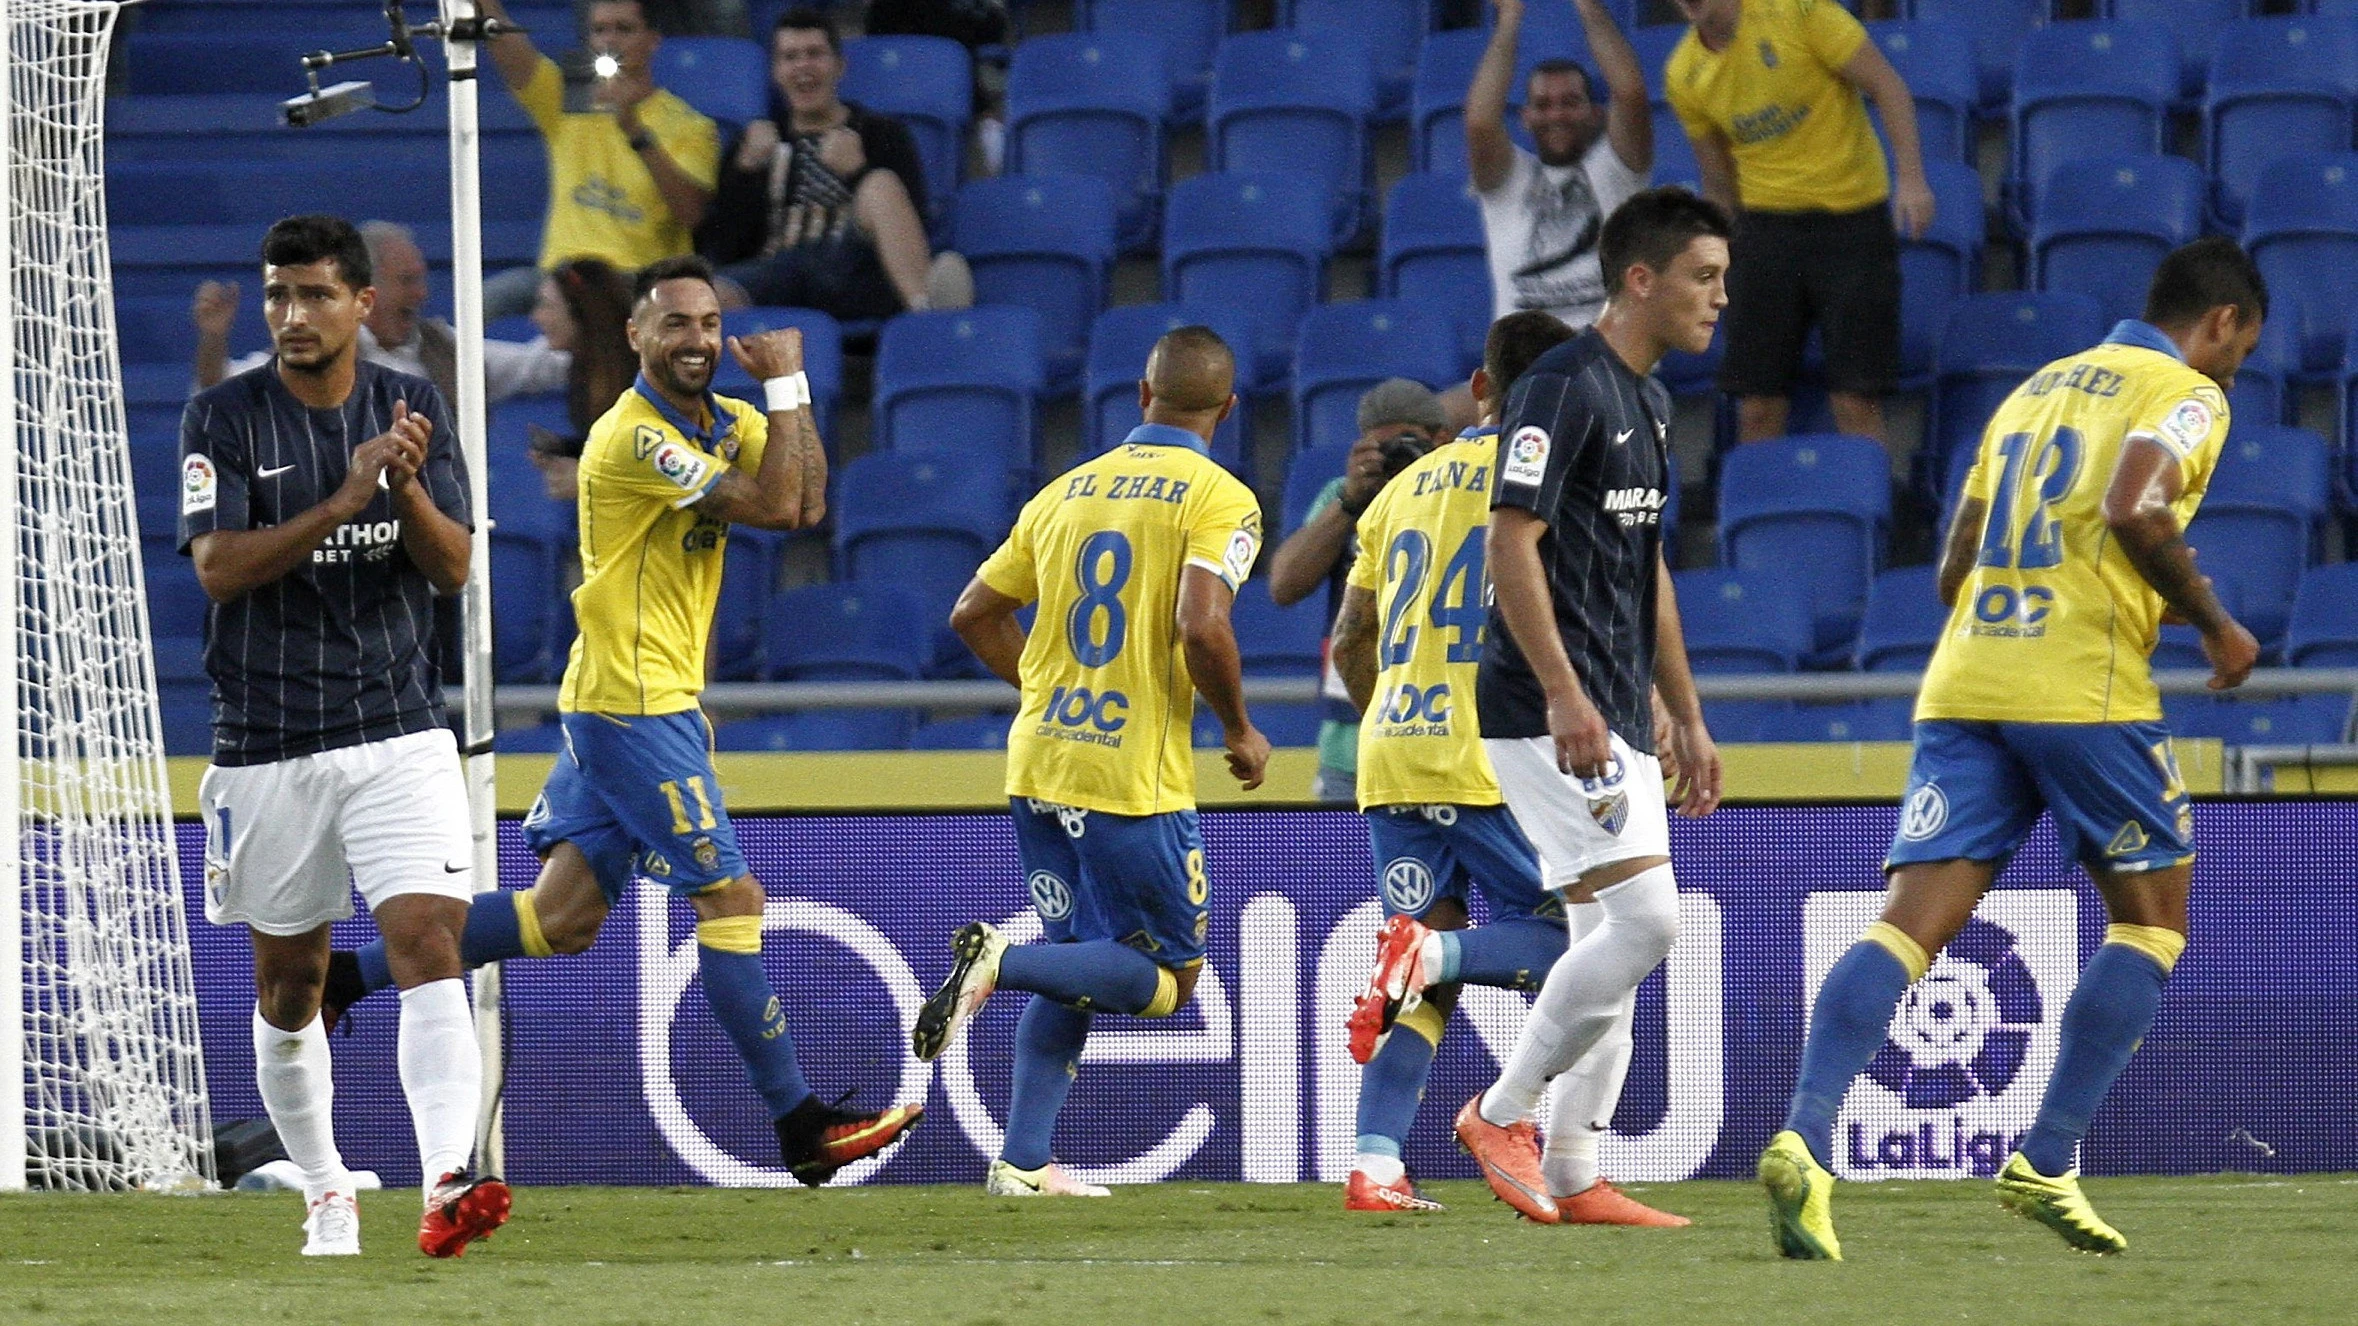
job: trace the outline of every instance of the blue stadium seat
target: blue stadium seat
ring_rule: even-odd
[[[791,681],[916,680],[931,661],[930,639],[941,623],[927,618],[924,605],[911,595],[885,586],[839,582],[808,585],[775,598],[770,615],[766,669],[772,679]]]
[[[1410,157],[1412,169],[1462,179],[1469,171],[1463,124],[1463,105],[1470,82],[1488,42],[1488,32],[1480,27],[1432,33],[1426,41],[1412,85],[1410,111]],[[1510,103],[1521,96],[1520,87],[1510,90]]]
[[[927,723],[916,730],[909,742],[910,749],[918,750],[947,751],[968,750],[1005,751],[1013,715],[1002,713],[990,713]]]
[[[260,158],[230,158],[117,161],[107,171],[109,219],[115,226],[243,223],[250,226],[255,246],[267,224],[287,215],[316,210],[329,202],[353,216],[413,223],[440,222],[446,229],[451,207],[447,144],[421,141],[413,146],[372,145],[368,170],[357,172],[330,155],[301,161]],[[546,206],[546,151],[533,143],[486,147],[480,177],[497,185],[483,192],[484,220],[538,225]]]
[[[152,635],[201,639],[205,636],[211,603],[198,580],[192,559],[175,553],[171,535],[143,540],[143,566]]]
[[[1328,630],[1324,594],[1314,594],[1292,606],[1281,608],[1272,601],[1266,579],[1251,579],[1236,594],[1231,617],[1245,676],[1298,676],[1319,674],[1323,663],[1323,642]]]
[[[879,338],[875,370],[873,424],[878,447],[892,450],[953,449],[968,455],[990,455],[1011,473],[1028,474],[1037,458],[1036,400],[1043,387],[1039,315],[1029,307],[981,306],[966,310],[905,313],[887,323]]]
[[[191,293],[180,295],[119,296],[114,302],[119,354],[124,362],[170,364],[189,372],[197,337],[191,317]],[[248,281],[241,288],[241,297],[229,338],[233,355],[270,345],[256,281]]]
[[[290,87],[274,79],[271,91],[141,95],[112,98],[107,109],[107,159],[181,161],[201,153],[227,160],[257,158],[317,162],[325,139],[342,151],[366,151],[389,147],[424,150],[447,145],[446,99],[433,98],[411,114],[353,114],[293,133],[285,126],[279,107]],[[479,126],[485,149],[537,147],[540,137],[516,100],[502,90],[488,90],[480,103]],[[378,40],[384,32],[378,18]]]
[[[2107,18],[2161,23],[2171,28],[2180,49],[2181,64],[2178,100],[2183,104],[2195,104],[2201,99],[2219,30],[2249,13],[2248,0],[2105,0],[2100,7]]]
[[[2146,155],[2092,157],[2058,166],[2045,180],[2037,223],[2030,233],[2031,285],[2038,290],[2079,292],[2098,300],[2108,321],[2139,316],[2153,272],[2163,255],[2202,234],[2207,182],[2193,163],[2177,156]]]
[[[1123,249],[1133,252],[1150,246],[1156,232],[1167,167],[1163,130],[1170,113],[1171,93],[1162,42],[1142,34],[1104,33],[1050,34],[1026,40],[1016,48],[1008,77],[1005,169],[1011,174],[1098,175],[1115,191]]]
[[[895,35],[856,38],[843,41],[844,76],[839,86],[839,96],[900,120],[914,137],[926,177],[925,183],[931,210],[940,215],[956,191],[964,157],[965,133],[973,107],[972,59],[965,47],[945,37]]]
[[[206,31],[135,33],[122,42],[126,90],[133,95],[220,93],[267,93],[281,99],[300,89],[301,56],[322,48],[348,49],[384,43],[387,31],[380,11],[355,8],[311,27],[265,25],[257,30],[229,30],[222,25]]]
[[[1871,37],[1908,86],[1916,113],[1922,154],[1928,165],[1935,160],[1972,163],[1980,85],[1970,35],[1948,18],[1873,22],[1866,25]]]
[[[838,473],[833,508],[838,571],[842,578],[899,588],[918,596],[928,621],[942,622],[974,570],[1003,537],[1009,525],[1007,473],[997,459],[938,447],[907,452],[873,452],[848,462]]]
[[[1911,391],[1927,385],[1942,332],[1956,303],[1979,288],[1987,224],[1980,176],[1973,168],[1946,159],[1926,159],[1925,171],[1935,202],[1935,218],[1922,236],[1910,241],[1903,236],[1900,257],[1901,281],[1901,386]]]
[[[555,721],[544,721],[528,727],[504,728],[495,733],[493,745],[497,754],[561,754],[565,748],[565,737],[562,723]]]
[[[1317,745],[1324,714],[1323,706],[1315,703],[1261,703],[1249,706],[1249,715],[1255,726],[1275,748],[1304,748]],[[1209,709],[1198,708],[1192,724],[1191,741],[1196,749],[1217,749],[1223,746],[1221,727]]]
[[[2222,450],[2201,507],[2186,536],[2199,551],[2204,572],[2233,578],[2242,593],[2241,619],[2271,653],[2284,637],[2300,575],[2317,560],[2330,503],[2329,453],[2323,438],[2296,428],[2262,425],[2235,425]]]
[[[2348,738],[2351,700],[2347,694],[2323,694],[2270,699],[2217,699],[2200,696],[2165,696],[2165,716],[2174,734],[2191,738],[2214,737],[2232,746],[2337,744]]]
[[[1202,119],[1215,53],[1230,25],[1231,0],[1076,0],[1074,7],[1075,27],[1093,33],[1144,34],[1165,44],[1174,118],[1190,124]]]
[[[1384,119],[1397,119],[1404,111],[1424,41],[1433,24],[1432,0],[1283,0],[1279,15],[1280,25],[1302,31],[1341,30],[1356,34],[1366,45],[1376,78],[1377,114]]]
[[[738,526],[732,528],[725,548],[723,574],[714,619],[712,672],[719,681],[752,681],[764,677],[769,666],[767,651],[786,537],[777,533]]]
[[[1111,187],[1095,176],[1006,176],[973,182],[961,189],[955,211],[954,245],[971,266],[978,304],[1026,306],[1038,314],[1047,390],[1052,395],[1068,394],[1078,383],[1092,321],[1108,302],[1110,275],[1117,248],[1116,205]]]
[[[1450,317],[1456,329],[1460,370],[1468,373],[1478,365],[1494,306],[1481,213],[1463,178],[1418,172],[1401,178],[1388,193],[1383,213],[1377,268],[1377,292]]]
[[[1243,33],[1230,37],[1219,50],[1205,123],[1210,168],[1230,172],[1289,172],[1317,180],[1331,201],[1333,238],[1339,242],[1357,233],[1367,202],[1371,161],[1366,125],[1374,110],[1374,83],[1364,42],[1354,32],[1320,30]]]
[[[658,48],[651,68],[656,82],[708,117],[721,123],[724,141],[753,120],[766,118],[771,91],[769,54],[763,46],[743,38],[715,36],[678,36],[665,39]]]
[[[1889,569],[1877,575],[1869,585],[1855,656],[1856,669],[1867,672],[1919,671],[1927,665],[1944,628],[1949,609],[1939,599],[1936,569],[1930,565]]]
[[[1290,535],[1306,521],[1319,494],[1329,483],[1343,475],[1352,444],[1347,441],[1295,451],[1290,458],[1281,498],[1282,535]]]
[[[782,716],[744,719],[717,725],[713,734],[715,749],[725,752],[838,752],[905,749],[915,722],[911,711],[905,709],[853,708],[804,711]]]
[[[1819,743],[1852,742],[1891,742],[1911,740],[1913,730],[1907,701],[1846,701],[1829,703],[1799,703],[1766,711],[1753,739],[1766,742]]]
[[[1195,307],[1158,303],[1110,308],[1098,316],[1091,329],[1084,379],[1082,457],[1093,457],[1115,446],[1143,421],[1138,402],[1138,385],[1154,342],[1167,332],[1191,325],[1210,326],[1238,356],[1237,409],[1215,430],[1210,449],[1213,459],[1241,477],[1251,473],[1245,434],[1252,384],[1254,324],[1246,310],[1232,306]]]
[[[564,663],[557,646],[558,553],[555,547],[542,536],[502,528],[493,530],[490,541],[491,591],[495,605],[493,646],[496,675],[501,683],[528,684],[555,680]]]
[[[1303,315],[1323,296],[1326,260],[1331,250],[1330,212],[1326,192],[1318,182],[1294,175],[1209,173],[1183,181],[1170,191],[1164,217],[1162,279],[1164,299],[1181,304],[1234,306],[1251,312],[1258,337],[1256,379],[1266,389],[1289,380],[1298,325]]]
[[[2040,366],[2095,344],[2108,328],[2101,306],[2086,294],[2048,293],[1973,295],[1957,304],[1945,328],[1938,353],[1928,429],[1929,446],[1921,453],[1927,492],[1950,492],[1952,478],[1973,456],[1986,421],[2009,393]]]
[[[1954,22],[1971,37],[1982,105],[1993,110],[2004,105],[2009,97],[2017,53],[2025,37],[2048,16],[2048,0],[1908,0],[1908,16],[1915,19],[1944,19]]]
[[[2264,169],[2280,156],[2347,151],[2352,145],[2352,113],[2358,102],[2358,24],[2349,20],[2299,17],[2252,18],[2220,28],[2210,73],[2205,110],[2206,171],[2214,179],[2213,214],[2227,227],[2239,225]]]
[[[2309,569],[2299,582],[2290,619],[2285,656],[2288,665],[2299,667],[2358,667],[2358,563],[2347,562]]]
[[[844,330],[834,317],[818,309],[756,306],[723,312],[723,335],[738,337],[791,327],[801,331],[804,367],[813,399],[812,410],[823,443],[834,453],[836,411],[844,386]],[[715,391],[759,404],[764,398],[758,385],[725,350],[713,381]]]
[[[1783,575],[1713,569],[1672,573],[1691,666],[1698,675],[1792,672],[1816,648],[1808,590]]]
[[[546,498],[539,472],[530,459],[529,448],[533,428],[541,428],[562,437],[575,435],[565,397],[558,392],[508,398],[488,407],[485,436],[487,480],[491,490],[495,516],[508,517],[507,504],[520,503],[526,496]],[[523,515],[522,521],[538,531],[552,529],[552,521],[535,512]]]
[[[2051,24],[2027,34],[2020,50],[2011,115],[2010,193],[2017,220],[2031,222],[2039,216],[2040,188],[2068,163],[2095,157],[2156,154],[2168,150],[2169,113],[2180,86],[2178,46],[2168,26],[2130,20],[2093,20]]]
[[[1364,391],[1391,377],[1407,377],[1441,390],[1453,384],[1459,355],[1455,329],[1445,317],[1403,300],[1376,299],[1313,307],[1302,321],[1294,377],[1294,416],[1297,448],[1350,442],[1357,437],[1356,408]]]
[[[2358,321],[2352,310],[2358,298],[2358,152],[2279,157],[2264,168],[2247,210],[2242,240],[2279,299],[2271,299],[2271,317],[2291,320],[2298,329],[2302,369],[2311,374],[2339,373],[2341,352]]]
[[[2253,353],[2246,358],[2227,394],[2233,419],[2269,423],[2287,422],[2298,407],[2293,384],[2304,376],[2301,366],[2299,328],[2290,297],[2285,292],[2271,292],[2271,315],[2264,325]]]
[[[1868,439],[1825,433],[1788,437],[1738,446],[1724,457],[1720,476],[1719,539],[1722,565],[1763,575],[1778,574],[1808,590],[1815,636],[1813,654],[1825,661],[1850,656],[1870,582],[1881,566],[1890,519],[1890,461],[1882,445]]]
[[[1687,137],[1683,124],[1667,106],[1658,106],[1652,109],[1654,161],[1651,180],[1656,184],[1680,184],[1697,191],[1700,187],[1701,172],[1692,141]]]

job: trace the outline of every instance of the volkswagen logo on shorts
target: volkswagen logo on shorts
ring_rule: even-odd
[[[1032,873],[1028,880],[1028,889],[1036,910],[1044,921],[1062,921],[1070,915],[1073,903],[1072,894],[1066,882],[1052,872],[1043,870]]]
[[[1382,879],[1382,889],[1387,903],[1397,912],[1415,915],[1423,913],[1433,902],[1435,887],[1433,875],[1424,863],[1414,858],[1404,857],[1395,860],[1386,867]]]
[[[1948,814],[1948,804],[1944,793],[1931,781],[1919,786],[1909,795],[1904,808],[1899,832],[1902,839],[1913,842],[1930,839],[1945,827]]]
[[[2016,935],[2005,927],[1976,918],[1970,921],[1922,979],[1910,988],[1892,1022],[1889,1041],[1868,1066],[1867,1074],[1914,1109],[1945,1109],[2004,1092],[2023,1067],[2031,1037],[2044,1015],[2037,979],[2016,949]]]

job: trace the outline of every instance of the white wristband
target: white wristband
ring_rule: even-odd
[[[791,412],[811,402],[807,373],[799,371],[792,374],[768,379],[763,382],[767,412]]]

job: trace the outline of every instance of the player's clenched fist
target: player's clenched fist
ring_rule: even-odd
[[[1225,740],[1227,764],[1231,773],[1248,792],[1262,785],[1271,751],[1270,743],[1262,733],[1249,725],[1237,733],[1229,736]]]
[[[726,345],[741,367],[758,382],[765,382],[773,378],[790,376],[804,370],[801,334],[799,328],[778,328],[742,337],[730,337]]]

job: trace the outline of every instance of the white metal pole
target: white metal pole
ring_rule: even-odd
[[[9,708],[6,746],[0,750],[0,909],[0,1190],[24,1189],[28,1181],[27,1049],[23,968],[23,836],[20,763],[22,707],[19,686],[18,473],[14,319],[15,287],[14,203],[11,190],[16,151],[13,115],[6,139],[0,139],[0,694]],[[11,105],[15,66],[13,0],[0,0],[0,107]]]
[[[473,834],[476,891],[498,889],[496,774],[491,742],[494,730],[492,628],[489,576],[491,523],[488,502],[480,197],[478,42],[449,36],[459,24],[478,17],[477,0],[439,0],[449,78],[449,126],[457,382],[456,421],[468,473],[470,508],[474,516],[469,575],[463,595],[465,772]],[[477,1162],[484,1173],[504,1173],[504,1137],[497,1107],[504,1079],[500,968],[494,963],[475,972],[473,988],[475,1016],[483,1060],[484,1105],[478,1132]]]

